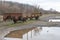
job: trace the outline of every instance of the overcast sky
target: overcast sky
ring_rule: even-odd
[[[60,11],[60,0],[4,0],[6,1],[10,1],[22,3],[27,4],[33,5],[37,5],[46,10],[49,10],[51,8],[56,9],[54,10]]]

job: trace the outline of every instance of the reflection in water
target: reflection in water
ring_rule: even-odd
[[[38,27],[34,29],[34,35],[40,34],[40,32],[42,29],[42,27]]]
[[[36,28],[31,28],[31,29],[24,29],[23,31],[21,30],[22,32],[24,32],[23,35],[21,35],[19,34],[19,36],[22,36],[22,38],[19,39],[19,40],[22,39],[22,40],[60,40],[60,27],[36,27]],[[5,39],[5,40],[9,40],[9,39]],[[5,38],[7,38],[6,36]],[[13,40],[13,39],[10,39]],[[17,33],[18,34],[18,32]],[[22,33],[20,32],[20,33]],[[28,31],[27,31],[28,30]],[[25,31],[26,31],[26,32]],[[15,33],[16,33],[16,32]],[[16,35],[16,34],[15,34]],[[17,40],[17,39],[16,40]]]
[[[39,30],[43,29],[39,27],[32,27],[34,28],[25,29],[12,31],[8,34],[6,35],[4,39],[8,40],[6,39],[10,40],[11,39],[12,40],[12,38],[15,39],[13,38],[18,38],[22,39],[26,40],[24,39],[28,40],[29,35],[31,39],[34,34],[35,34],[35,35],[41,31]],[[16,39],[16,40],[17,40],[18,39]]]

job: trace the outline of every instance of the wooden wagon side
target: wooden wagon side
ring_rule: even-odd
[[[22,13],[6,13],[4,14],[3,15],[3,20],[9,19],[11,17],[15,17],[17,20],[19,16],[22,16]]]

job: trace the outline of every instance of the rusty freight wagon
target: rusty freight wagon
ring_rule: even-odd
[[[11,19],[11,18],[15,17],[15,18],[17,21],[19,17],[24,17],[22,18],[27,17],[28,17],[32,16],[30,14],[18,13],[4,13],[3,16],[3,20]],[[29,16],[29,15],[30,15],[30,16]]]
[[[14,17],[15,17],[17,20],[19,16],[22,16],[22,13],[4,13],[3,16],[3,20],[6,20],[11,18]]]
[[[3,16],[3,20],[9,19],[15,17],[15,19],[19,20],[18,19],[19,17],[28,18],[39,16],[42,14],[40,13],[29,13],[31,14],[25,13],[4,13]]]

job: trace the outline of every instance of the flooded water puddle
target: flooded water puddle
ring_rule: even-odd
[[[49,19],[49,22],[60,22],[60,19]]]
[[[35,28],[36,27],[28,29],[16,30],[11,32],[4,37],[5,40],[60,40],[60,27],[37,27]]]

